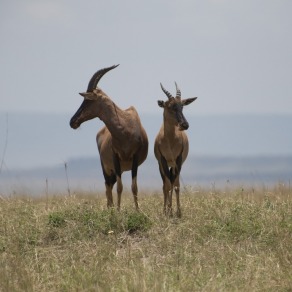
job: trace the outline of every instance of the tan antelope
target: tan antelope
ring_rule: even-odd
[[[163,181],[164,205],[164,210],[165,214],[172,215],[172,194],[174,189],[176,194],[177,210],[177,216],[181,218],[180,197],[179,199],[180,191],[180,183],[179,178],[182,165],[186,159],[188,154],[189,148],[188,138],[184,130],[188,129],[189,125],[183,114],[183,107],[193,102],[197,97],[185,99],[181,100],[181,92],[176,83],[175,82],[176,90],[176,96],[174,97],[160,84],[163,91],[169,99],[166,101],[158,100],[158,105],[164,109],[163,116],[163,123],[158,134],[157,135],[155,140],[154,149],[155,156],[158,161],[160,173]]]
[[[70,121],[70,125],[73,129],[77,129],[83,122],[97,117],[104,122],[105,126],[97,133],[96,140],[100,156],[101,165],[105,181],[106,194],[108,207],[114,206],[112,194],[113,185],[117,182],[117,192],[118,196],[117,203],[117,208],[120,209],[121,197],[123,186],[121,176],[123,172],[131,170],[132,178],[132,183],[131,187],[134,199],[135,206],[137,210],[139,209],[138,202],[138,197],[137,176],[138,166],[144,162],[148,153],[148,137],[142,125],[136,109],[132,106],[125,110],[120,109],[97,85],[104,74],[118,66],[118,64],[110,67],[99,70],[94,74],[89,82],[86,93],[80,93],[84,100],[75,114]]]

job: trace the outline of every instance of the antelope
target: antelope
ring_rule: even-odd
[[[168,215],[172,216],[172,194],[174,189],[176,194],[177,212],[177,216],[181,218],[180,195],[180,182],[179,178],[182,166],[187,157],[189,149],[188,137],[184,131],[189,128],[189,124],[183,114],[183,107],[193,102],[197,97],[185,99],[181,99],[181,92],[175,81],[176,91],[176,96],[174,97],[160,84],[162,90],[169,99],[166,101],[158,100],[158,105],[164,109],[163,114],[163,123],[156,137],[154,145],[154,153],[159,165],[159,169],[163,183],[164,203],[164,213]]]
[[[114,207],[112,192],[113,186],[117,181],[117,209],[120,210],[121,201],[121,197],[123,186],[121,177],[123,172],[131,170],[132,180],[131,188],[133,195],[136,209],[139,210],[138,199],[138,195],[137,176],[138,166],[144,162],[148,153],[148,137],[142,125],[138,114],[135,108],[131,106],[127,109],[123,110],[118,107],[97,85],[104,74],[118,66],[114,65],[100,70],[93,75],[88,84],[87,92],[79,93],[84,99],[81,105],[70,121],[70,125],[73,129],[77,129],[83,122],[93,119],[97,117],[104,122],[105,126],[97,133],[96,138],[97,145],[100,156],[100,160],[104,178],[105,184],[107,203],[107,207]]]

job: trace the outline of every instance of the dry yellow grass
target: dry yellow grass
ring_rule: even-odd
[[[166,218],[162,212],[162,193],[148,193],[140,194],[139,200],[142,212],[137,214],[134,210],[132,197],[129,193],[123,195],[121,212],[106,209],[106,198],[97,198],[92,194],[78,193],[71,196],[51,196],[47,198],[12,197],[0,199],[0,283],[1,291],[248,291],[292,291],[292,194],[290,189],[280,185],[272,189],[255,190],[251,188],[227,190],[209,191],[189,188],[182,193],[183,218]]]

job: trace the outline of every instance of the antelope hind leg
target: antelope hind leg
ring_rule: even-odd
[[[131,187],[133,195],[135,206],[136,210],[139,210],[138,199],[138,192],[137,181],[137,177],[133,177],[135,178],[132,178],[132,185]]]
[[[134,201],[135,206],[136,210],[139,210],[138,199],[138,190],[137,181],[138,163],[138,159],[137,155],[134,155],[132,165],[132,183],[131,187],[133,195]]]
[[[121,170],[120,161],[118,155],[119,154],[114,154],[113,159],[115,171],[117,183],[117,209],[120,210],[121,199],[121,195],[123,190],[123,186],[121,178]]]

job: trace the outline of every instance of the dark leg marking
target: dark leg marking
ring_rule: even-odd
[[[165,175],[164,174],[161,166],[159,162],[159,169],[161,177],[164,183],[165,179]]]
[[[171,174],[168,166],[167,163],[166,159],[164,158],[165,157],[161,155],[161,163],[164,174],[171,182]]]
[[[171,183],[173,184],[175,180],[180,173],[182,165],[182,154],[181,154],[177,157],[176,162],[176,166],[173,172]]]
[[[121,177],[121,172],[120,161],[118,155],[119,154],[114,154],[113,159],[114,164],[115,172],[117,176]]]
[[[101,163],[102,169],[105,180],[105,183],[110,186],[110,185],[114,185],[116,182],[116,178],[115,174],[111,174],[109,175],[106,173],[102,162]]]
[[[121,179],[121,172],[120,161],[118,156],[119,155],[114,153],[113,158],[114,165],[115,171],[117,182],[117,193],[118,197],[117,202],[117,209],[120,210],[121,199],[121,195],[122,193],[123,187]]]
[[[113,207],[114,203],[113,205],[112,191],[113,185],[114,185],[116,181],[116,177],[114,173],[113,173],[109,175],[106,173],[102,162],[101,163],[102,169],[105,180],[106,192],[107,202],[107,206],[109,207]]]
[[[135,155],[133,156],[132,167],[132,179],[136,177],[137,177],[138,167],[138,159],[137,155]]]

